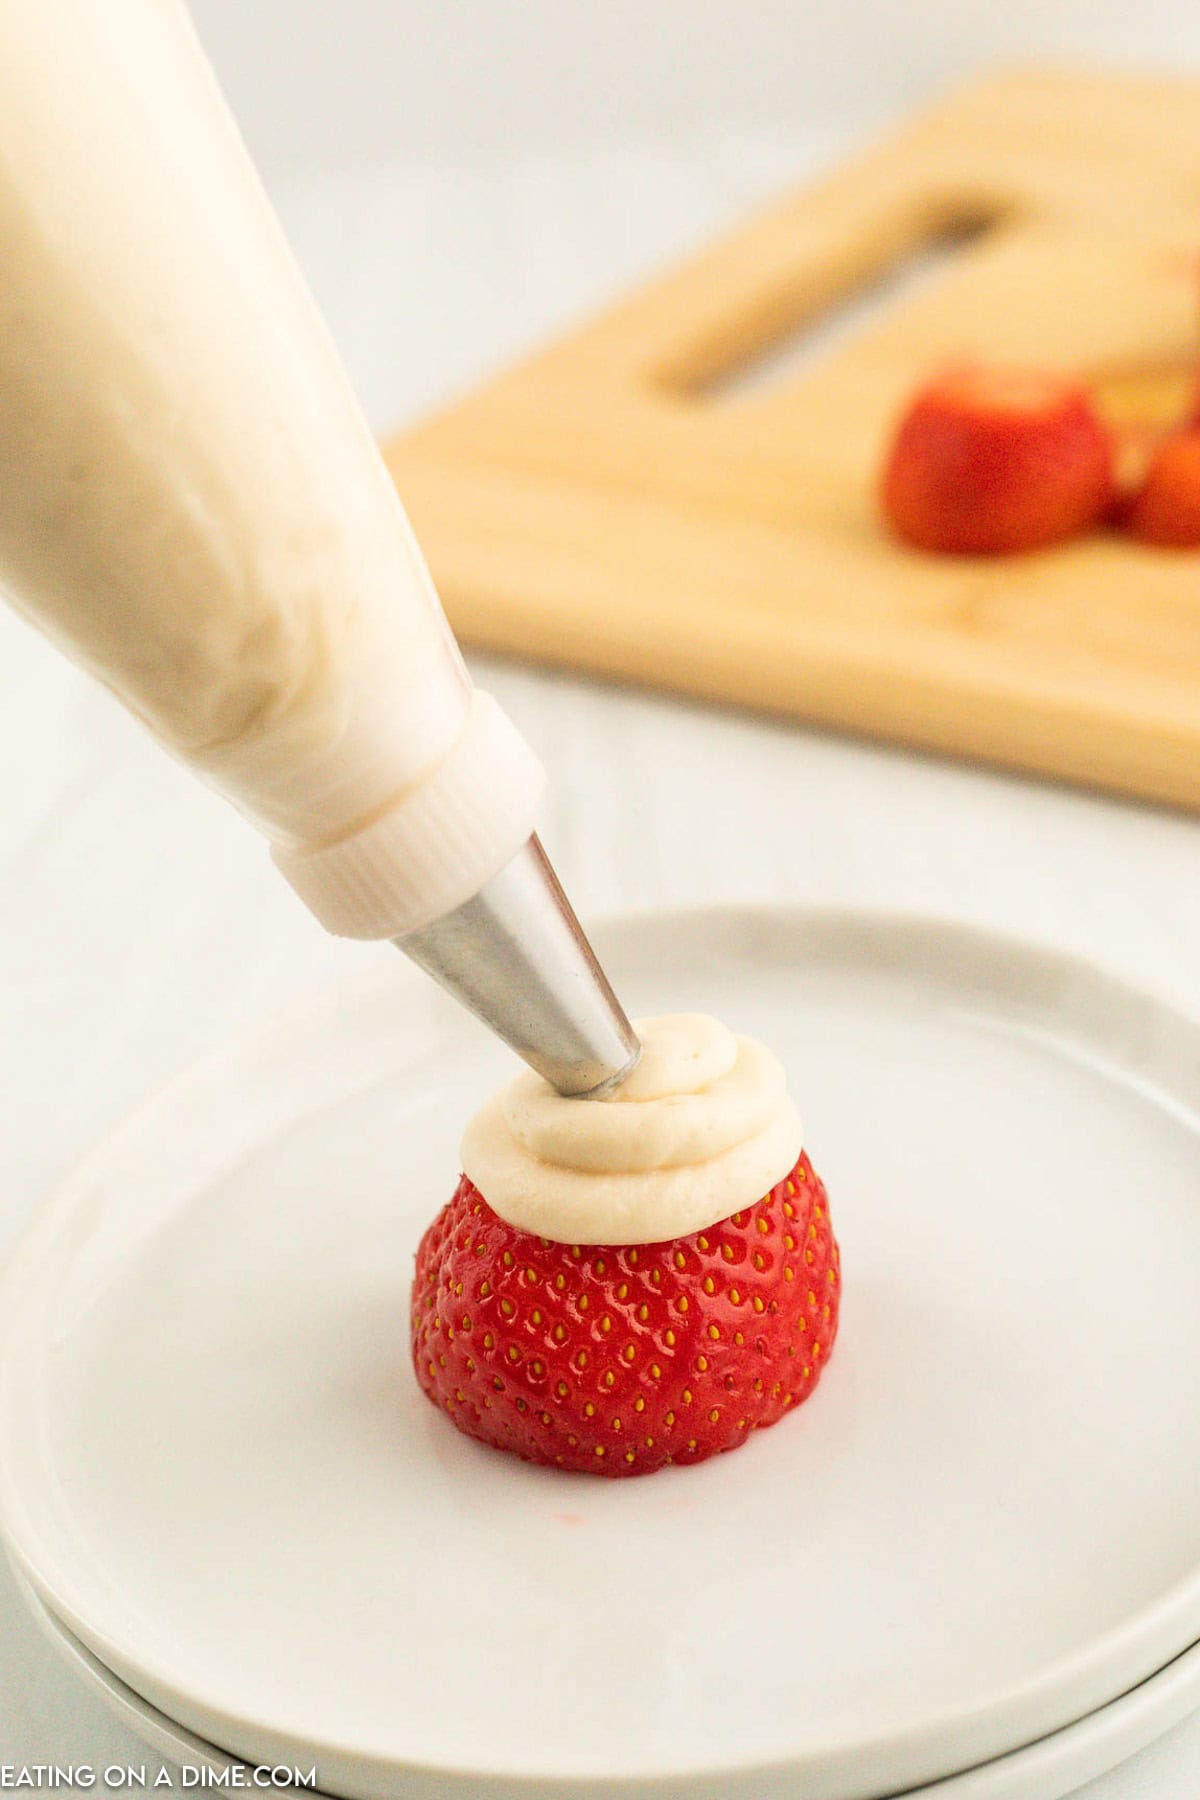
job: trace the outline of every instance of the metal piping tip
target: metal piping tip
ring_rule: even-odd
[[[475,896],[444,917],[394,942],[562,1094],[599,1099],[626,1078],[640,1059],[641,1047],[593,952],[536,834]]]

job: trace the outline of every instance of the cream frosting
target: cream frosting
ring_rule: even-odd
[[[552,1240],[571,1243],[639,1244],[673,1240],[704,1229],[761,1197],[794,1166],[802,1146],[802,1128],[778,1060],[754,1039],[736,1035],[707,1014],[680,1014],[640,1020],[635,1025],[644,1050],[637,1068],[617,1090],[595,1101],[561,1096],[535,1072],[523,1072],[490,1099],[468,1125],[462,1144],[462,1168],[498,1214],[513,1226]]]

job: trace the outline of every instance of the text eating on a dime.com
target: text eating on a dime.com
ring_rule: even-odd
[[[281,1765],[252,1766],[240,1764],[218,1767],[205,1764],[152,1767],[148,1765],[34,1764],[22,1765],[0,1764],[0,1790],[102,1790],[201,1789],[317,1790],[317,1767],[306,1769]]]

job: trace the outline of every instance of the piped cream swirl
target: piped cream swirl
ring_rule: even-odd
[[[755,1202],[790,1171],[802,1148],[802,1128],[777,1059],[756,1040],[736,1035],[706,1014],[682,1014],[642,1020],[635,1025],[644,1050],[639,1066],[617,1091],[599,1100],[566,1099],[532,1071],[523,1073],[492,1097],[469,1124],[462,1143],[462,1167],[496,1212],[513,1226],[559,1242],[637,1244],[665,1241],[692,1234]]]

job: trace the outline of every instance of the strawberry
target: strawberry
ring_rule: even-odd
[[[643,1475],[670,1463],[694,1463],[740,1445],[754,1428],[772,1424],[811,1394],[832,1348],[838,1321],[840,1269],[825,1190],[804,1153],[792,1171],[758,1202],[693,1237],[636,1247],[570,1246],[533,1236],[503,1223],[466,1176],[418,1246],[412,1305],[412,1352],[419,1385],[462,1432],[534,1462],[610,1476]]]
[[[1028,551],[1066,538],[1097,522],[1110,499],[1114,479],[1111,441],[1085,389],[1074,381],[1042,372],[968,367],[947,371],[918,395],[901,421],[884,470],[881,502],[895,534],[919,549],[949,553],[992,554]]]
[[[1125,528],[1134,500],[1144,486],[1149,469],[1162,445],[1167,434],[1161,429],[1151,425],[1130,423],[1117,427],[1113,433],[1114,476],[1112,497],[1105,513],[1105,522],[1116,528]]]
[[[1123,510],[1121,522],[1130,534],[1144,543],[1167,548],[1200,548],[1200,428],[1194,427],[1169,436],[1153,456],[1141,487],[1134,493]]]

